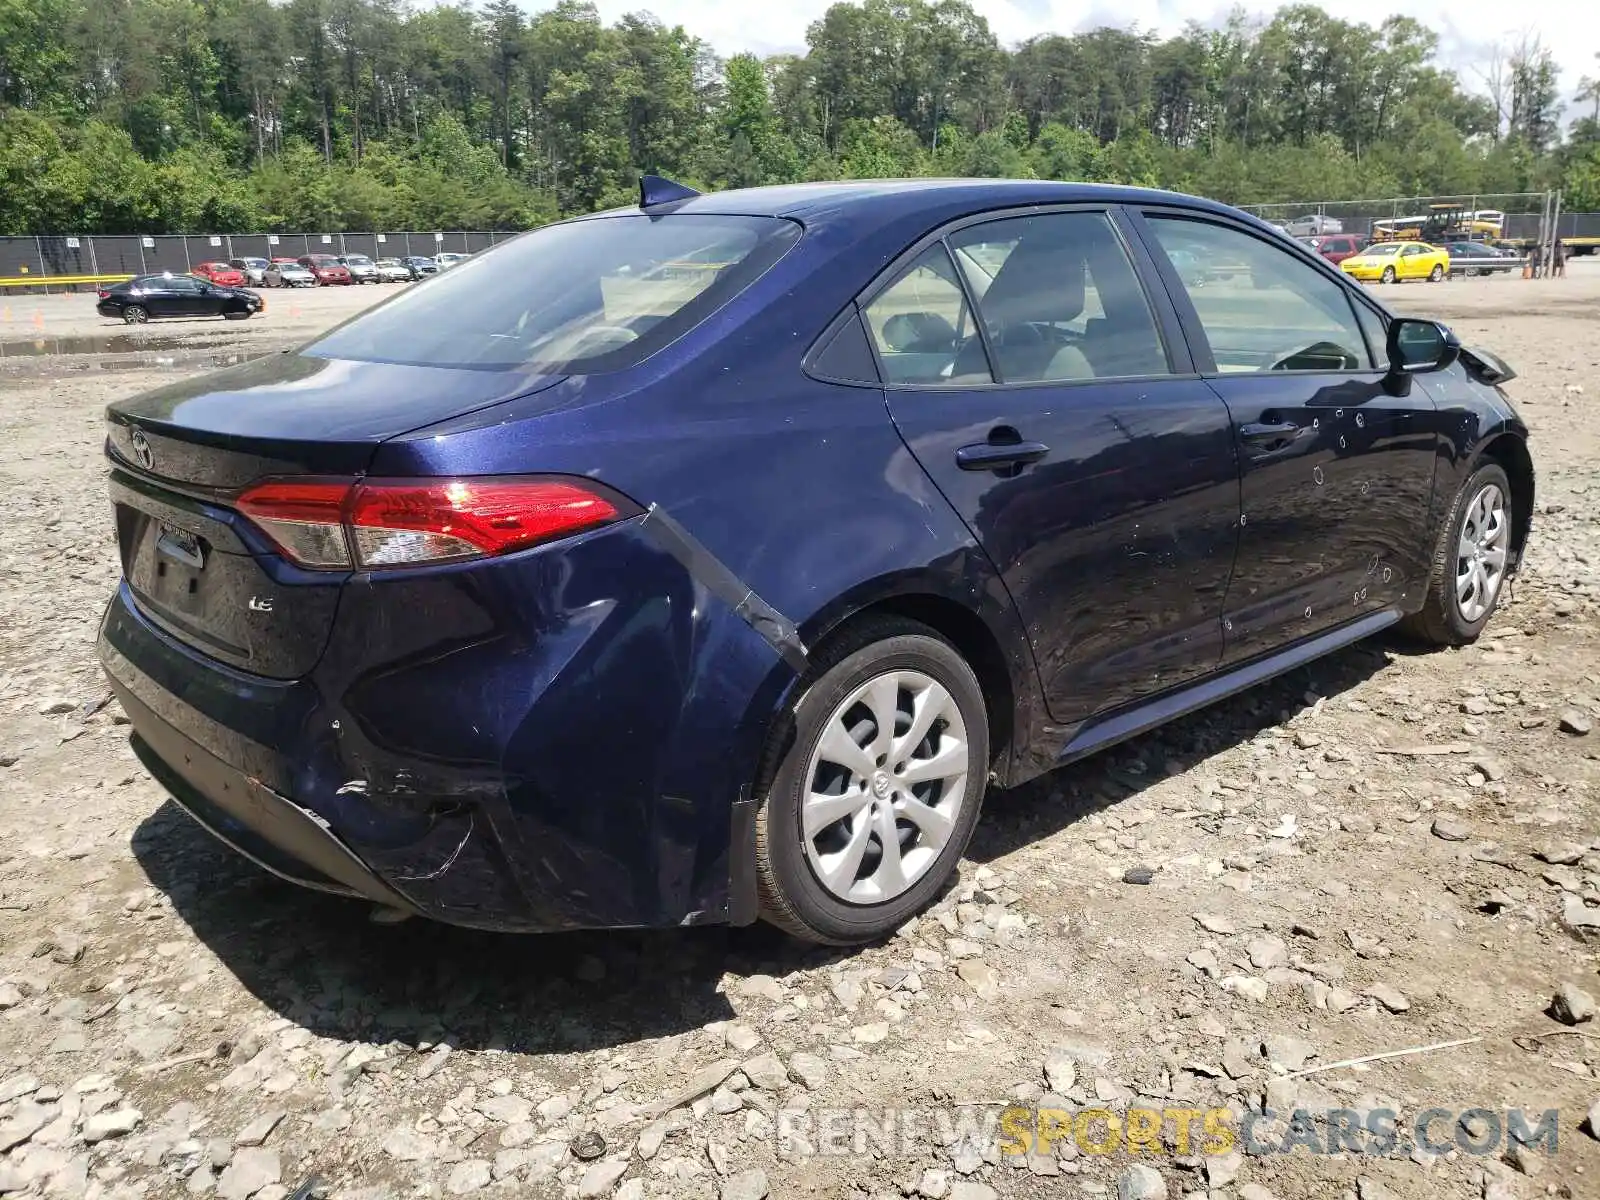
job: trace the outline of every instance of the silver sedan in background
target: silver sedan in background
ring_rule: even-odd
[[[387,257],[376,260],[376,266],[379,280],[386,283],[395,282],[409,282],[412,278],[412,270],[397,258]]]
[[[318,282],[315,276],[307,269],[294,260],[274,259],[265,270],[263,282],[266,287],[317,287]]]

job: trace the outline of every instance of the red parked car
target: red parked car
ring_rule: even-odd
[[[348,268],[331,255],[315,254],[300,257],[297,261],[314,275],[320,285],[351,285],[354,281]]]
[[[1370,239],[1356,234],[1341,233],[1316,235],[1301,239],[1309,244],[1322,256],[1332,263],[1337,264],[1344,260],[1362,252],[1370,243]]]
[[[219,285],[231,287],[243,286],[247,281],[243,272],[225,262],[215,261],[202,263],[193,267],[190,273],[195,276]]]

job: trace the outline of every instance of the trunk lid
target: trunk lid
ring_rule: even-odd
[[[232,505],[234,495],[262,477],[306,475],[354,477],[364,473],[378,445],[388,438],[546,388],[561,378],[516,372],[429,368],[280,354],[141,394],[108,407],[107,453],[113,466],[110,487],[124,577],[141,612],[197,651],[234,667],[272,678],[297,678],[312,669],[326,645],[347,571],[307,571],[285,560]]]

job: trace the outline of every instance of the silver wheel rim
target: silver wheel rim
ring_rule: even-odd
[[[882,674],[856,688],[830,711],[807,767],[799,815],[806,858],[820,883],[836,898],[854,904],[879,904],[904,893],[927,873],[948,843],[966,803],[969,747],[964,721],[949,689],[922,672],[902,669]]]
[[[144,309],[134,306],[125,313],[125,319],[126,323],[143,323],[146,318]]]
[[[1461,617],[1469,624],[1481,620],[1493,606],[1504,579],[1508,555],[1510,526],[1503,493],[1496,484],[1484,485],[1468,504],[1459,538],[1456,574],[1456,597]]]

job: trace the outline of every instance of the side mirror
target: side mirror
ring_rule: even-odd
[[[1390,371],[1393,375],[1407,375],[1434,372],[1445,369],[1454,363],[1460,355],[1461,343],[1449,328],[1435,321],[1416,318],[1395,318],[1388,328],[1387,349]]]

